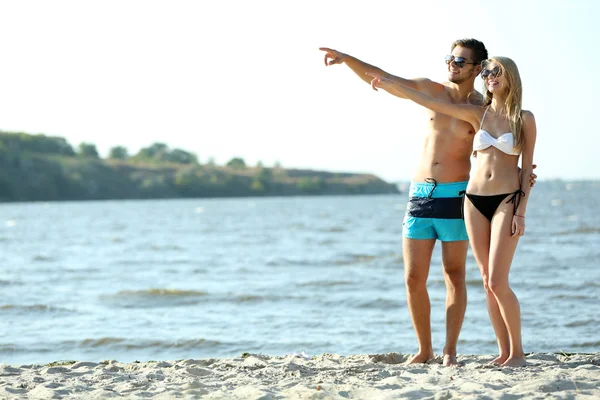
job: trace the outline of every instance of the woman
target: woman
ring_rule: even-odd
[[[511,59],[504,57],[494,57],[486,62],[481,74],[486,88],[484,106],[468,104],[456,104],[439,100],[375,74],[367,74],[373,77],[372,86],[376,91],[378,87],[398,91],[411,100],[430,109],[468,122],[479,129],[474,136],[473,148],[476,159],[475,169],[467,187],[464,208],[465,223],[473,252],[482,274],[488,310],[498,343],[499,355],[493,362],[505,366],[525,366],[525,359],[521,339],[520,303],[509,285],[508,275],[518,241],[525,231],[525,213],[530,191],[529,177],[533,170],[533,156],[536,137],[536,125],[532,112],[521,110],[522,92],[520,76],[516,65]],[[519,155],[522,161],[522,174],[518,168]]]

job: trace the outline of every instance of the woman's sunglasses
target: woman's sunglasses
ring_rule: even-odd
[[[498,77],[502,75],[502,68],[498,66],[497,66],[492,69],[484,69],[481,73],[481,75],[482,79],[486,79],[491,78],[493,79]]]
[[[462,57],[456,57],[452,55],[449,55],[445,56],[445,61],[447,65],[449,65],[453,62],[459,68],[463,68],[465,64],[469,64],[474,65],[478,63],[469,62],[468,63],[466,59]]]

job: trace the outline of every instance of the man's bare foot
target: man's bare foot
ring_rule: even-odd
[[[492,360],[487,364],[491,365],[501,365],[508,359],[508,355],[499,355],[498,357]]]
[[[455,354],[445,354],[443,357],[443,366],[460,366],[462,365],[458,362]]]
[[[525,356],[520,356],[522,357],[510,357],[503,363],[502,364],[503,367],[524,367],[526,364]]]
[[[406,364],[425,363],[434,359],[434,354],[432,353],[420,353],[420,352],[416,354],[406,362]]]

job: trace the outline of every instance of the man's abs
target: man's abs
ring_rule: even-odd
[[[425,141],[415,173],[413,177],[413,181],[418,182],[424,182],[426,178],[432,178],[439,182],[457,182],[469,180],[471,165],[470,158],[472,150],[472,141],[473,135],[466,132],[463,134],[458,134],[450,132],[434,131],[428,134]]]

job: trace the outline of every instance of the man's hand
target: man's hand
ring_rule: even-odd
[[[524,216],[514,215],[513,217],[511,230],[512,228],[512,236],[515,237],[519,236],[523,236],[525,231],[525,220]]]
[[[533,171],[530,177],[530,187],[532,187],[534,186],[536,182],[537,176]],[[532,169],[534,169],[538,166],[535,164],[533,164]]]
[[[332,49],[322,47],[318,49],[326,52],[324,59],[326,67],[327,66],[343,63],[346,56],[345,54]]]

